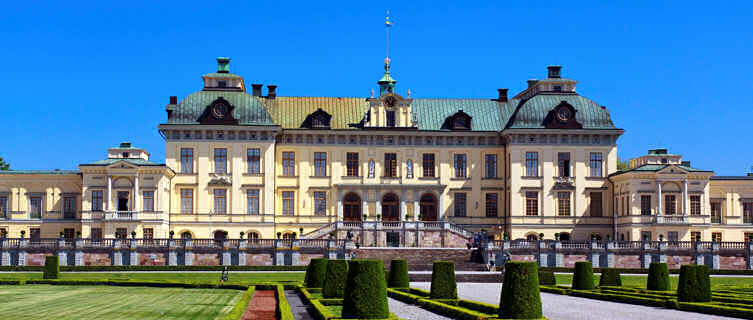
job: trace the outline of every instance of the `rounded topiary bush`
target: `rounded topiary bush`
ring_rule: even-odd
[[[389,310],[387,298],[386,284],[384,274],[384,266],[381,260],[371,259],[355,259],[348,262],[348,274],[343,299],[342,318],[350,318],[363,319],[367,318],[378,319],[384,319],[389,317]]]
[[[539,285],[555,286],[556,284],[556,279],[554,273],[551,271],[538,271],[538,281]]]
[[[388,279],[388,287],[393,288],[407,288],[410,286],[409,284],[408,265],[406,260],[400,259],[395,259],[391,261]]]
[[[600,279],[599,286],[622,286],[621,278],[620,273],[618,269],[610,268],[601,268],[601,275]]]
[[[43,271],[43,279],[58,279],[60,271],[59,264],[59,256],[45,256],[45,263]]]
[[[542,307],[539,288],[538,269],[536,262],[509,261],[505,265],[503,284],[499,308],[499,318],[510,319],[538,319],[542,318]]]
[[[344,293],[345,284],[347,280],[348,270],[348,264],[346,260],[329,260],[327,263],[325,281],[324,281],[322,293],[324,298],[342,298]]]
[[[326,276],[328,259],[320,258],[311,259],[311,260],[307,268],[307,271],[305,277],[305,283],[306,287],[313,288],[321,288],[323,287]]]
[[[649,272],[647,282],[647,290],[659,291],[663,291],[670,290],[670,282],[668,266],[666,263],[651,263],[649,268]]]
[[[431,299],[457,299],[457,290],[454,266],[454,262],[450,261],[435,261],[433,264],[432,278],[430,294]]]
[[[711,301],[711,292],[710,285],[709,268],[704,265],[681,265],[677,294],[678,301],[685,302],[707,302]]]
[[[573,279],[572,288],[578,290],[589,290],[594,289],[594,284],[592,264],[591,262],[584,261],[580,261],[575,263],[575,267]]]

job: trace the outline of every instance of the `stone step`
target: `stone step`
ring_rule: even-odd
[[[465,282],[488,283],[501,283],[503,279],[503,273],[499,272],[490,272],[486,273],[459,274],[456,274],[456,282]],[[430,273],[422,274],[418,274],[410,273],[409,276],[411,282],[431,282],[432,275]]]

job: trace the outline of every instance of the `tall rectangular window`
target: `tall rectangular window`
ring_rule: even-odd
[[[459,192],[454,194],[454,216],[459,217],[465,217],[467,214],[467,208],[466,193],[463,192]]]
[[[652,215],[651,214],[651,210],[652,206],[651,200],[652,200],[650,195],[641,195],[641,215],[648,216]]]
[[[538,153],[536,152],[526,152],[526,176],[531,177],[537,177],[539,176],[538,171]]]
[[[154,210],[154,192],[152,191],[143,191],[142,195],[142,200],[143,204],[142,206],[142,210],[148,212],[153,212]]]
[[[711,223],[721,223],[721,203],[719,202],[711,202]]]
[[[591,192],[590,195],[591,204],[590,211],[590,216],[595,217],[602,217],[603,215],[603,196],[602,192]]]
[[[722,238],[722,232],[712,232],[712,241],[716,242],[720,242],[723,241]]]
[[[490,179],[497,178],[497,155],[495,154],[486,154],[485,157],[485,177]]]
[[[41,219],[42,205],[42,197],[40,197],[34,196],[36,197],[31,197],[30,200],[29,215],[30,219]]]
[[[76,215],[77,208],[76,201],[77,197],[64,197],[63,200],[63,218],[66,219],[75,219]]]
[[[116,228],[116,235],[115,235],[117,239],[127,239],[128,233],[127,228]]]
[[[699,195],[691,195],[690,198],[690,215],[700,215],[701,213],[701,196]]]
[[[695,242],[702,241],[701,232],[696,231],[692,231],[691,233],[690,231],[691,237],[691,242]]]
[[[247,152],[247,160],[248,174],[260,174],[260,149],[248,149]]]
[[[64,234],[64,239],[68,240],[72,240],[74,238],[75,230],[74,228],[64,228],[63,232]]]
[[[190,174],[194,172],[193,169],[193,149],[189,148],[181,148],[181,173],[185,173]]]
[[[601,177],[603,176],[602,163],[602,153],[597,153],[593,152],[591,153],[590,154],[590,160],[589,164],[590,170],[590,174],[589,172],[590,177]]]
[[[103,211],[103,191],[99,190],[95,190],[91,192],[92,199],[91,208],[92,211]]]
[[[486,217],[497,217],[498,215],[498,193],[487,193],[485,197],[486,209]]]
[[[753,202],[744,202],[743,205],[743,218],[744,218],[743,222],[746,223],[753,223]]]
[[[466,155],[464,154],[455,154],[454,157],[454,161],[455,177],[460,178],[465,178],[466,176]]]
[[[295,176],[295,153],[293,152],[282,152],[283,160],[282,159],[283,163],[282,162],[283,168],[283,176]]]
[[[561,177],[570,177],[570,153],[566,152],[559,152],[558,155],[558,176]]]
[[[422,166],[423,164],[423,176],[426,177],[435,177],[435,155],[432,153],[424,153],[422,157],[423,157]]]
[[[148,240],[150,240],[154,238],[154,232],[153,228],[144,228],[143,231],[143,239]]]
[[[526,197],[526,208],[525,208],[527,217],[528,216],[537,216],[538,214],[538,192],[532,191],[530,191],[525,193]]]
[[[318,216],[322,216],[326,215],[326,192],[314,192],[314,214]]]
[[[360,165],[359,160],[359,154],[355,152],[348,152],[346,155],[347,176],[359,176],[359,169]]]
[[[395,127],[396,125],[396,112],[394,111],[389,110],[387,111],[386,112],[386,126],[389,127]]]
[[[4,219],[8,218],[8,197],[0,197],[0,219]]]
[[[674,215],[676,212],[676,199],[675,195],[665,195],[664,210],[664,214],[667,215]]]
[[[30,228],[30,240],[34,242],[38,242],[40,240],[41,236],[40,228]]]
[[[221,214],[223,214],[227,212],[227,190],[225,189],[215,189],[214,192],[214,213]]]
[[[181,213],[185,214],[189,214],[193,213],[193,190],[191,189],[181,189],[180,193],[181,197]]]
[[[103,237],[102,236],[102,229],[100,228],[92,228],[90,234],[91,239],[95,241],[101,241]]]
[[[744,235],[744,240],[746,243],[753,242],[753,232],[745,232]]]
[[[226,174],[227,172],[227,149],[223,148],[218,148],[214,150],[214,162],[215,170],[214,172],[218,174]]]
[[[667,233],[667,237],[669,242],[676,242],[679,240],[678,233],[677,231],[668,231]]]
[[[259,213],[259,190],[257,189],[249,189],[251,190],[247,190],[247,213],[253,215],[258,215]]]
[[[315,176],[323,177],[327,176],[327,154],[324,152],[315,152],[314,155]]]
[[[385,177],[397,177],[397,168],[396,153],[385,153],[384,156],[384,163],[385,167],[384,172]]]
[[[293,216],[295,213],[295,203],[294,192],[292,191],[283,191],[282,193],[283,209],[283,215],[289,216]]]
[[[561,216],[569,216],[570,214],[570,193],[568,192],[559,192],[557,193],[558,203],[558,215]]]

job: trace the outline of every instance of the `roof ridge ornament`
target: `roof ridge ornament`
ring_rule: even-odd
[[[218,66],[217,73],[229,73],[229,64],[231,59],[227,57],[217,57],[216,60],[217,60]]]
[[[384,70],[384,74],[382,78],[377,82],[380,88],[380,96],[385,94],[389,94],[394,92],[395,85],[397,81],[392,78],[390,72],[390,66],[391,60],[389,57],[389,30],[392,25],[389,15],[389,11],[388,10],[385,22],[386,40],[385,45],[385,49]]]

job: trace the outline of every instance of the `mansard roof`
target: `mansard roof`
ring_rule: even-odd
[[[412,111],[416,113],[418,121],[418,129],[435,131],[444,130],[448,130],[442,128],[447,118],[453,116],[461,110],[470,116],[473,120],[471,131],[502,131],[504,123],[508,120],[514,109],[515,101],[501,102],[490,99],[435,98],[414,98],[411,104]]]
[[[71,175],[80,174],[80,171],[74,170],[0,170],[0,175]]]
[[[546,129],[544,121],[551,110],[557,106],[564,102],[572,106],[575,110],[575,118],[578,123],[582,124],[582,129],[617,129],[612,122],[609,111],[604,107],[589,99],[576,94],[537,94],[526,100],[522,100],[515,110],[511,120],[506,124],[506,128],[513,129]]]
[[[274,126],[275,124],[270,115],[265,108],[264,103],[265,98],[259,97],[255,97],[243,91],[198,91],[187,96],[176,105],[168,105],[168,109],[169,115],[167,124],[199,124],[199,119],[205,112],[207,107],[220,98],[224,99],[233,106],[232,117],[238,120],[238,124],[243,125]]]
[[[273,99],[267,99],[263,98],[266,109],[275,123],[285,129],[299,129],[309,115],[315,112],[320,108],[331,116],[330,125],[330,129],[356,129],[356,125],[360,123],[369,108],[369,104],[366,98],[342,97],[284,97],[278,96]]]

